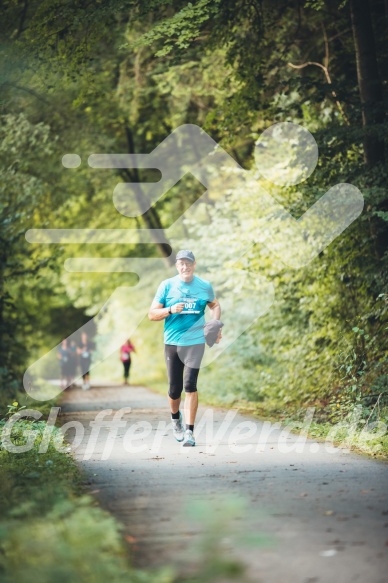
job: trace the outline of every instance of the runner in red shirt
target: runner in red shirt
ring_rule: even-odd
[[[129,384],[128,380],[131,363],[131,352],[136,352],[134,345],[131,342],[129,338],[120,348],[120,359],[123,364],[124,370],[124,386]]]

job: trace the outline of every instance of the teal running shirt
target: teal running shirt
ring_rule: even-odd
[[[186,346],[205,343],[204,332],[203,328],[205,323],[204,312],[208,302],[212,302],[215,298],[213,288],[209,282],[194,275],[192,282],[183,282],[178,275],[175,277],[165,280],[160,284],[155,296],[154,300],[165,307],[169,307],[177,303],[183,302],[185,305],[183,312],[169,315],[164,321],[164,343],[169,345]]]

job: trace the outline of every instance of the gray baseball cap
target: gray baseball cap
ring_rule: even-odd
[[[206,343],[210,348],[214,345],[217,339],[220,329],[225,325],[219,320],[209,320],[204,327],[204,334]]]
[[[176,261],[180,260],[181,259],[185,259],[195,262],[195,257],[192,251],[188,250],[179,250],[176,256]]]

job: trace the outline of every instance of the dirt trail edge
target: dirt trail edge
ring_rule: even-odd
[[[387,554],[388,548],[388,464],[346,452],[291,435],[275,426],[232,411],[208,408],[199,410],[196,429],[197,447],[184,449],[172,436],[166,399],[142,387],[111,386],[95,387],[88,391],[74,389],[63,394],[61,424],[79,422],[84,428],[84,435],[79,427],[72,448],[75,457],[89,478],[90,489],[104,507],[124,524],[128,542],[133,542],[133,562],[138,566],[152,568],[170,563],[180,569],[189,570],[195,559],[196,546],[217,520],[216,508],[221,508],[221,530],[215,534],[227,555],[235,556],[247,565],[247,574],[252,580],[265,583],[296,582],[314,583],[351,582],[385,583],[388,570]],[[263,536],[265,544],[256,542],[251,546],[238,541],[247,534]],[[228,503],[236,512],[233,520],[222,523]],[[72,442],[74,430],[69,429],[66,436]]]

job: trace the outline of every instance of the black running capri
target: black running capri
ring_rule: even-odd
[[[185,346],[165,345],[165,357],[169,383],[169,395],[173,400],[180,398],[184,387],[185,392],[191,393],[197,391],[197,380],[201,363],[205,348],[205,344],[195,344],[197,345]]]

